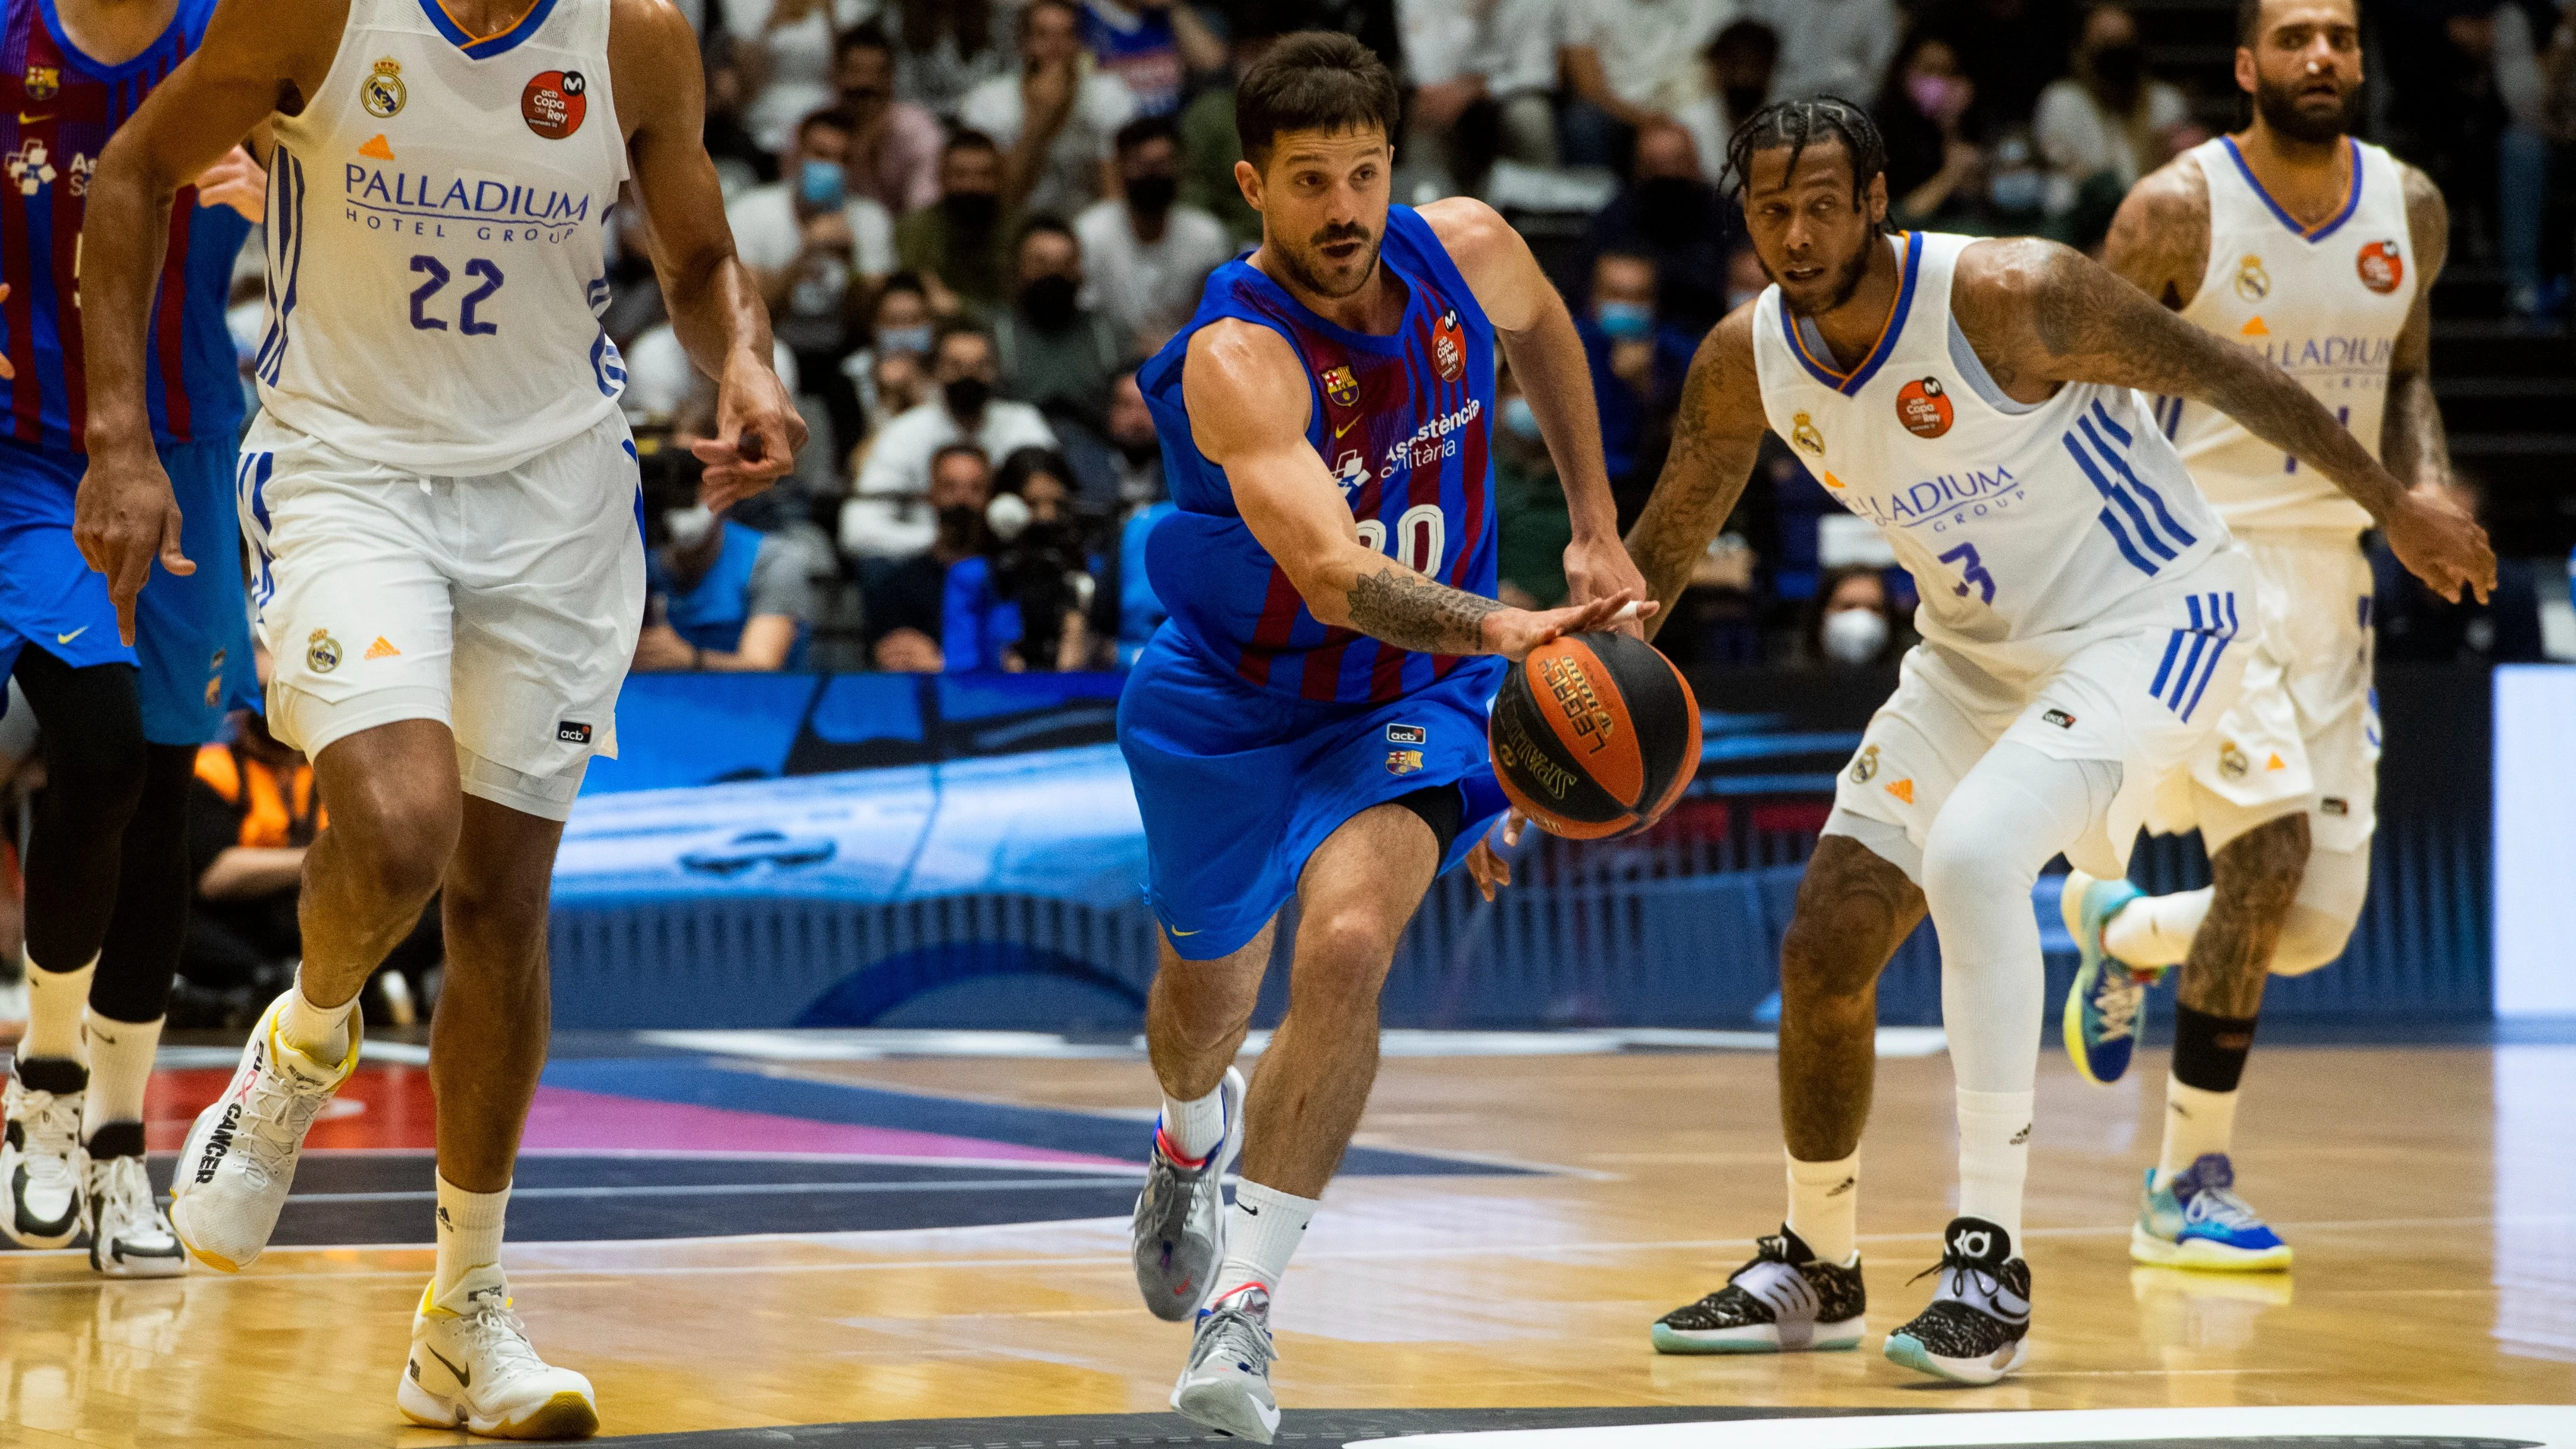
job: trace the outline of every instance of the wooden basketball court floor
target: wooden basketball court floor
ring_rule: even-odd
[[[1298,1409],[1699,1406],[1998,1410],[2250,1405],[2567,1403],[2576,1387],[2576,1046],[2266,1046],[2253,1057],[2240,1124],[2240,1186],[2298,1249],[2294,1274],[2229,1277],[2132,1268],[2126,1230],[2160,1130],[2162,1053],[2146,1051],[2125,1083],[2089,1087],[2053,1052],[2043,1057],[2027,1224],[2035,1281],[2034,1352],[2023,1374],[1993,1389],[1939,1387],[1884,1362],[1878,1340],[1922,1304],[1952,1188],[1951,1080],[1938,1053],[1882,1058],[1860,1204],[1872,1334],[1862,1352],[1780,1357],[1658,1358],[1644,1331],[1655,1315],[1716,1287],[1782,1213],[1773,1057],[1760,1050],[1389,1058],[1353,1163],[1331,1190],[1278,1301],[1280,1399]],[[1153,1089],[1139,1058],[729,1060],[663,1050],[609,1063],[558,1060],[520,1182],[593,1174],[519,1204],[506,1262],[537,1344],[595,1381],[608,1436],[868,1421],[1161,1413],[1187,1334],[1141,1309],[1126,1262],[1124,1210]],[[445,1445],[464,1437],[404,1427],[391,1404],[412,1310],[426,1273],[425,1074],[395,1061],[318,1132],[281,1245],[243,1276],[101,1284],[77,1252],[0,1254],[0,1444]],[[153,1141],[165,1152],[225,1075],[212,1054],[155,1082]],[[702,1184],[708,1162],[832,1168],[831,1183]],[[936,1199],[951,1226],[775,1232],[900,1219]],[[764,1138],[734,1096],[812,1128]],[[1022,1140],[1054,1121],[1084,1128],[1063,1153]],[[608,1103],[642,1101],[648,1124],[623,1137]],[[1168,1416],[1130,1421],[1196,1443],[1193,1427]],[[753,1205],[711,1224],[687,1202]],[[583,1224],[600,1203],[649,1214]],[[992,1443],[1145,1442],[1050,1435]],[[380,1167],[402,1178],[391,1192],[363,1190]]]

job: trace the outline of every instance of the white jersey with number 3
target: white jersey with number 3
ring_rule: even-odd
[[[268,321],[256,365],[263,409],[351,455],[438,476],[498,473],[588,430],[619,406],[624,367],[598,321],[608,297],[603,227],[628,171],[607,63],[611,0],[541,0],[509,31],[470,36],[433,0],[351,0],[344,36],[327,78],[298,115],[276,119],[267,226]]]
[[[2220,136],[2189,153],[2206,178],[2210,213],[2209,263],[2197,291],[2180,315],[2206,330],[2254,349],[2297,379],[2377,458],[2391,358],[2418,289],[2400,165],[2383,149],[2351,140],[2352,184],[2343,210],[2316,227],[2301,227],[2257,182],[2231,138]],[[2158,404],[2164,426],[2208,496],[2235,529],[2362,530],[2372,525],[2368,514],[2326,478],[2207,405],[2170,397]]]
[[[1775,285],[1756,302],[1756,366],[1768,421],[1835,500],[1876,524],[1919,587],[1917,627],[1936,642],[1973,645],[2018,642],[2115,618],[2129,599],[2181,577],[2230,541],[2226,528],[2200,494],[2139,393],[2123,387],[2071,382],[2037,405],[2013,402],[1994,384],[1950,314],[1957,258],[1979,238],[1917,232],[1896,238],[1903,282],[1885,332],[1857,367],[1842,372],[1809,321],[1793,316]]]

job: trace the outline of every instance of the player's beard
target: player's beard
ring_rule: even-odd
[[[1281,248],[1282,260],[1291,280],[1301,289],[1328,299],[1340,299],[1354,294],[1373,277],[1380,249],[1380,239],[1354,223],[1346,227],[1327,227],[1315,234],[1302,252]],[[1360,263],[1348,284],[1338,286],[1328,285],[1308,262],[1309,256],[1321,260],[1321,248],[1326,245],[1353,240],[1364,243]]]
[[[1825,279],[1826,294],[1822,301],[1810,307],[1793,296],[1790,303],[1803,315],[1814,317],[1830,313],[1849,302],[1866,276],[1871,246],[1882,244],[1880,237],[1874,230],[1862,245]],[[1765,274],[1776,284],[1781,280],[1765,262],[1763,266]]]
[[[2267,80],[2259,80],[2252,101],[2267,128],[2294,141],[2323,146],[2351,132],[2359,118],[2361,91],[2359,85],[2339,86],[2338,103],[2331,112],[2308,109],[2301,104],[2300,90],[2309,82],[2305,76],[2288,85],[2279,85]]]

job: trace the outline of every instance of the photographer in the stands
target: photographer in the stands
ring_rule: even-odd
[[[1089,667],[1092,649],[1083,617],[1095,585],[1080,522],[1072,510],[1073,474],[1062,455],[1048,449],[1024,448],[1009,454],[996,477],[986,514],[989,543],[983,553],[960,560],[948,571],[943,623],[943,647],[947,670],[1055,671]]]

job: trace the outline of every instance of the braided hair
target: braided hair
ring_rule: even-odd
[[[1884,172],[1887,152],[1880,132],[1864,108],[1839,97],[1821,95],[1812,98],[1774,102],[1759,109],[1738,126],[1727,145],[1727,174],[1732,193],[1740,204],[1749,186],[1749,164],[1755,154],[1785,147],[1790,151],[1788,170],[1793,175],[1801,154],[1811,144],[1838,140],[1852,164],[1854,207],[1866,208],[1870,182]]]

